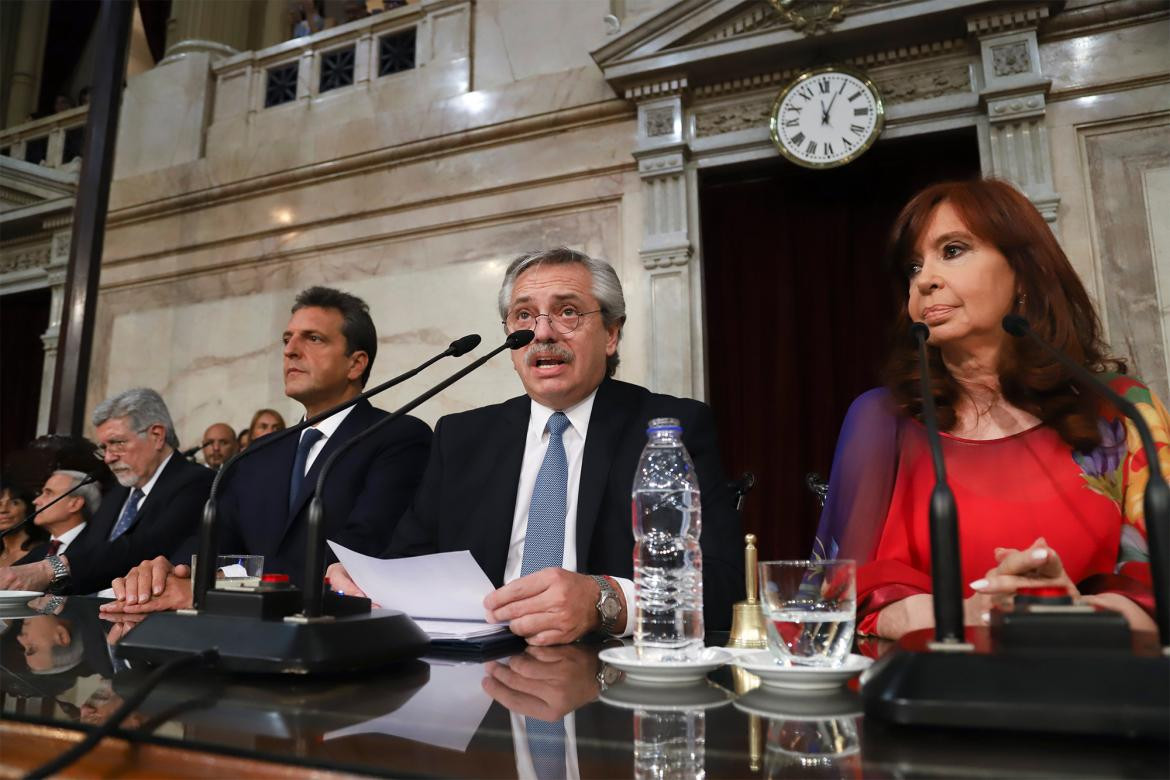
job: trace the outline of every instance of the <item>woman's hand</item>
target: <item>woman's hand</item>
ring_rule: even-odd
[[[1059,556],[1041,536],[1026,551],[998,547],[994,555],[999,564],[987,572],[983,578],[969,584],[975,593],[964,601],[964,617],[966,625],[986,625],[989,621],[991,608],[997,606],[1003,609],[1010,609],[1015,595],[1019,589],[1031,587],[1059,587],[1075,599],[1081,597],[1078,590],[1065,571]]]

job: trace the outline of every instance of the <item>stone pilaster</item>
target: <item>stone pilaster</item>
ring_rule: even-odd
[[[36,110],[40,86],[41,70],[48,27],[50,2],[38,0],[25,0],[20,7],[19,33],[16,40],[5,125],[9,127],[23,123]]]
[[[36,431],[39,436],[47,433],[55,376],[55,369],[63,310],[65,286],[70,249],[71,235],[70,227],[66,225],[64,229],[54,233],[52,238],[49,264],[46,269],[51,296],[48,327],[41,336],[44,352],[43,356],[41,388],[38,409],[38,415]]]
[[[252,13],[252,4],[243,0],[173,0],[171,12],[167,25],[167,45],[163,63],[168,62],[190,53],[207,53],[214,59],[229,56],[249,48]]]
[[[639,256],[648,275],[648,309],[650,316],[650,385],[655,391],[678,395],[703,398],[701,306],[701,280],[692,259],[696,251],[691,204],[695,202],[694,173],[688,168],[689,152],[684,125],[684,101],[687,83],[682,77],[631,89],[625,95],[638,103],[637,145],[634,152],[642,182],[643,228]]]
[[[1048,5],[1014,5],[995,12],[967,18],[968,33],[977,37],[980,45],[983,88],[980,93],[988,118],[986,146],[990,149],[990,174],[1011,181],[1025,193],[1050,223],[1056,222],[1060,200],[1053,183],[1052,162],[1045,119],[1047,94],[1051,83],[1041,72],[1036,30],[1039,22],[1048,16]]]

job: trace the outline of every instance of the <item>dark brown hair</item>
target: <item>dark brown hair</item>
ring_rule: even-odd
[[[921,420],[922,400],[917,350],[909,331],[911,321],[907,312],[908,286],[906,270],[934,212],[943,202],[950,204],[971,233],[1000,250],[1013,270],[1021,298],[1015,311],[1026,318],[1037,335],[1094,372],[1113,370],[1125,373],[1125,362],[1107,357],[1099,320],[1081,281],[1042,216],[1024,195],[1008,183],[989,178],[934,184],[913,197],[898,216],[890,238],[887,260],[901,280],[900,307],[893,333],[894,345],[885,366],[884,379],[903,413]],[[1078,388],[1067,371],[1024,338],[1007,340],[998,373],[1004,399],[1055,429],[1065,442],[1082,451],[1100,444],[1095,396],[1087,389]],[[944,365],[938,347],[928,347],[934,399],[941,429],[950,431],[957,423],[955,408],[961,390]]]

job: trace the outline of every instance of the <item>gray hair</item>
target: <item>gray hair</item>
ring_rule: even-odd
[[[132,428],[141,435],[143,429],[156,424],[162,424],[166,430],[166,443],[175,449],[179,449],[179,443],[169,411],[161,396],[155,390],[147,388],[133,388],[103,401],[94,409],[91,420],[94,427],[99,426],[111,419],[125,417],[130,419]]]
[[[584,266],[590,273],[592,280],[592,292],[599,304],[604,325],[608,328],[617,325],[619,341],[621,336],[621,329],[626,319],[626,307],[621,283],[613,267],[606,261],[590,257],[585,253],[563,247],[525,253],[512,261],[506,271],[498,296],[498,306],[501,320],[506,320],[514,286],[519,276],[532,268],[544,265],[562,265],[575,263]],[[620,362],[619,354],[616,350],[613,355],[606,356],[606,376],[613,376]]]
[[[74,495],[84,499],[84,515],[87,520],[93,517],[97,510],[101,500],[101,490],[98,482],[92,482],[77,489]],[[83,472],[74,470],[61,469],[54,472],[54,476],[58,474],[68,477],[71,481],[69,489],[74,488],[89,476]]]

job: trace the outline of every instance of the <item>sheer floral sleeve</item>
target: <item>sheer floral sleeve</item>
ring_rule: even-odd
[[[1124,435],[1124,459],[1114,468],[1103,467],[1099,469],[1108,480],[1121,510],[1122,522],[1119,555],[1114,572],[1093,575],[1078,585],[1083,593],[1115,592],[1130,598],[1152,615],[1153,603],[1144,507],[1145,489],[1149,479],[1151,467],[1136,426],[1109,405],[1103,408],[1101,425],[1103,436],[1115,431]],[[1112,388],[1136,406],[1151,431],[1162,474],[1170,473],[1170,415],[1159,398],[1141,382],[1123,375],[1114,375],[1107,380]]]

